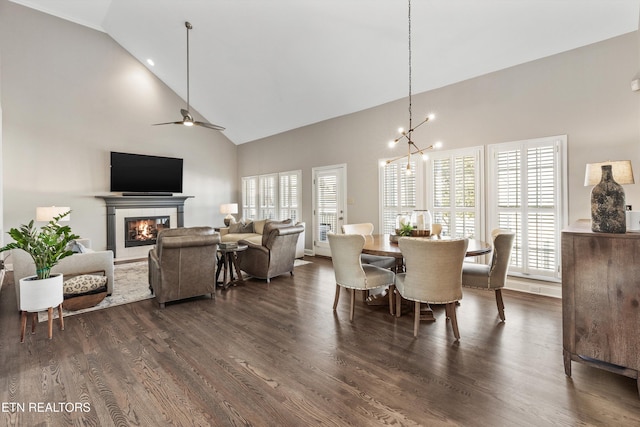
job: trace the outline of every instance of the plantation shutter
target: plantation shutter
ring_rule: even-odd
[[[258,178],[254,176],[252,177],[242,177],[242,217],[246,219],[257,219],[258,210],[257,191]]]
[[[411,159],[411,174],[406,173],[407,161],[401,162],[401,161],[385,164],[381,169],[380,189],[382,206],[381,209],[381,233],[386,234],[391,234],[395,232],[396,220],[397,215],[404,213],[410,214],[416,208],[418,199],[416,183],[420,172],[416,169],[417,163]]]
[[[431,196],[430,204],[432,212],[433,222],[442,224],[443,229],[442,233],[453,237],[480,238],[481,222],[481,205],[480,196],[482,147],[445,152],[434,153],[430,166]]]
[[[495,198],[494,209],[491,218],[493,226],[513,230],[516,235],[509,272],[530,276],[560,279],[560,234],[565,215],[566,197],[563,187],[565,180],[562,154],[566,143],[566,136],[499,144],[491,147],[492,153],[490,157],[493,173],[489,188],[496,188],[489,193]]]
[[[268,175],[263,175],[259,176],[259,194],[260,206],[259,219],[276,219],[278,215],[276,215],[278,191],[277,182],[277,174],[272,174]]]
[[[300,201],[301,197],[300,187],[301,177],[301,171],[294,171],[290,172],[279,173],[279,220],[292,219],[295,224],[300,221],[301,216],[299,211],[301,203]]]
[[[317,199],[316,204],[318,223],[319,230],[317,235],[320,242],[328,242],[327,233],[332,232],[337,233],[337,217],[338,195],[338,177],[334,174],[324,174],[320,173],[317,177]]]

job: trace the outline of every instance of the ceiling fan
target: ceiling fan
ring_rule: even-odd
[[[179,109],[182,116],[182,120],[180,121],[161,123],[153,124],[153,126],[161,125],[174,124],[178,124],[186,126],[200,126],[220,131],[226,130],[221,126],[214,124],[194,120],[190,112],[189,91],[189,32],[193,27],[189,22],[185,22],[185,26],[187,31],[187,109]]]

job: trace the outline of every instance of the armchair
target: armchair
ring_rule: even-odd
[[[515,233],[506,229],[495,229],[492,231],[493,245],[493,251],[491,265],[479,264],[467,262],[463,263],[462,280],[462,286],[467,287],[485,289],[494,291],[499,315],[501,321],[505,322],[504,304],[501,291],[504,287],[506,283],[507,272],[515,239]]]
[[[468,244],[468,239],[437,240],[406,237],[401,237],[398,243],[405,259],[407,272],[396,275],[396,289],[401,297],[414,302],[414,337],[418,336],[419,323],[421,319],[420,312],[420,303],[435,304],[444,304],[447,318],[451,319],[451,324],[456,341],[460,338],[456,314],[456,302],[462,299],[462,267]],[[400,318],[401,310],[401,300],[396,298],[396,316]]]
[[[293,276],[293,270],[297,243],[300,235],[304,230],[304,226],[300,225],[291,225],[291,221],[279,222],[273,222],[266,223],[263,232],[261,245],[248,240],[240,240],[239,243],[247,245],[247,249],[239,254],[240,269],[252,276],[257,278],[264,279],[269,283],[271,278],[288,272]]]
[[[161,230],[158,234],[156,246],[149,251],[148,259],[150,287],[155,296],[160,308],[164,308],[167,302],[208,294],[215,298],[215,273],[217,262],[216,256],[220,235],[210,227],[192,227],[190,228],[173,228]]]

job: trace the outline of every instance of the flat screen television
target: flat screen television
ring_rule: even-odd
[[[110,175],[110,191],[119,192],[164,194],[177,193],[182,193],[183,179],[183,159],[179,158],[165,157],[117,152],[111,152]]]

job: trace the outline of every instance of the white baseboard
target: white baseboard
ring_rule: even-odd
[[[562,288],[560,284],[550,283],[541,281],[520,279],[510,276],[507,279],[507,286],[504,288],[522,292],[558,298],[562,298]]]

